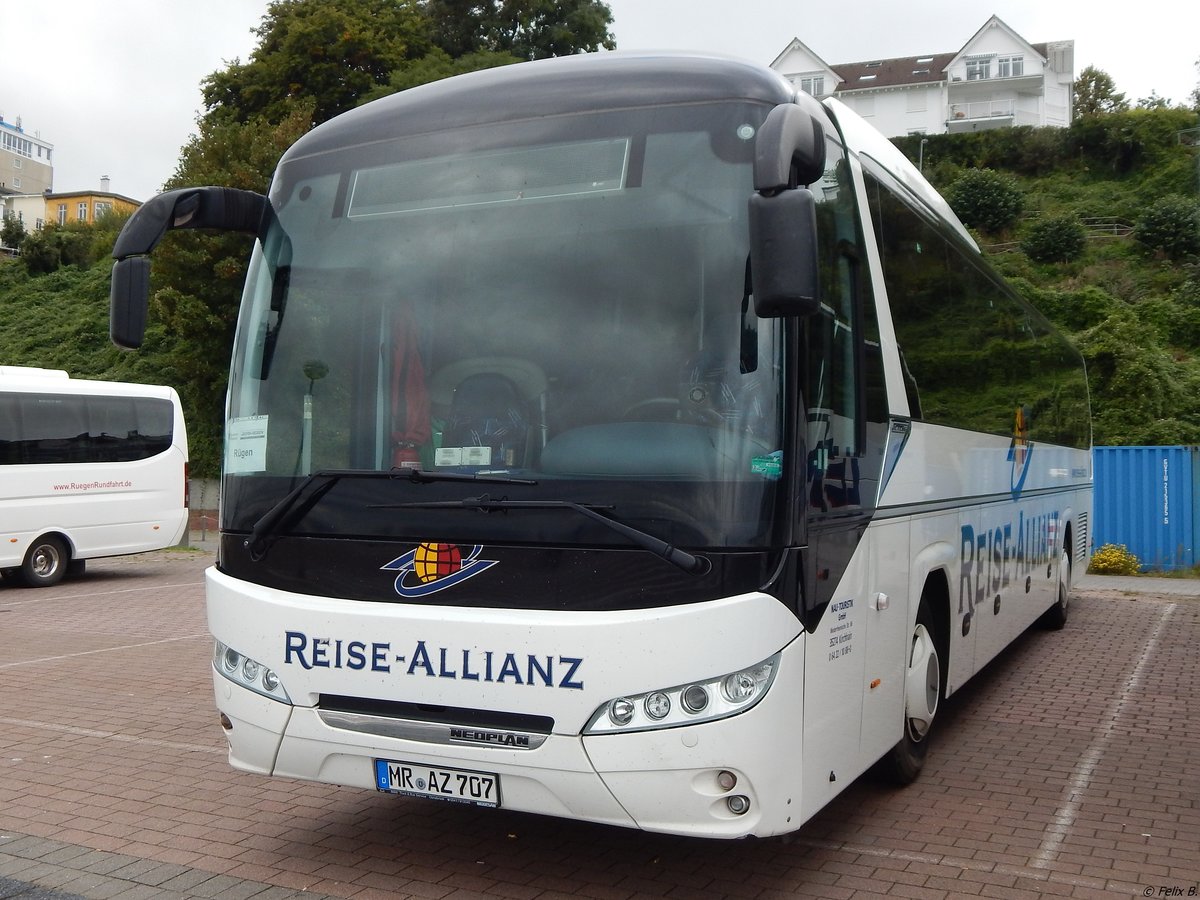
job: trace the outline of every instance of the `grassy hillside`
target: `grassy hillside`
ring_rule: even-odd
[[[1015,129],[928,137],[922,154],[925,174],[943,191],[971,168],[989,168],[1009,174],[1020,188],[1024,216],[1004,231],[977,235],[991,259],[1047,315],[1074,338],[1088,360],[1095,444],[1200,443],[1200,267],[1195,253],[1173,257],[1148,250],[1138,239],[1138,227],[1147,212],[1166,197],[1185,198],[1193,210],[1200,194],[1200,160],[1196,147],[1185,142],[1187,130],[1197,128],[1197,115],[1180,110],[1142,110],[1093,118],[1066,129]],[[0,256],[0,364],[63,368],[76,376],[171,384],[181,391],[190,424],[194,474],[214,476],[219,466],[219,427],[188,411],[189,399],[210,388],[182,383],[181,372],[194,371],[186,334],[167,334],[154,309],[145,347],[138,353],[125,353],[112,347],[107,337],[109,252],[115,232],[110,224],[87,233],[88,248],[48,260],[43,251],[38,266]],[[1092,223],[1081,255],[1069,262],[1035,263],[1021,250],[1021,240],[1039,219],[1062,216]],[[919,136],[895,141],[913,160],[919,156]]]

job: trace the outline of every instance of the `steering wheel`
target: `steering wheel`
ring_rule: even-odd
[[[725,424],[724,417],[709,407],[692,407],[684,403],[678,397],[660,396],[638,401],[626,408],[621,419],[637,421],[687,421],[698,422],[711,426],[721,426]]]

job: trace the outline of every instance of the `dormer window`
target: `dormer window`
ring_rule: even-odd
[[[988,79],[991,77],[991,57],[968,59],[966,62],[966,77],[968,81]]]
[[[868,68],[876,68],[882,65],[882,61],[874,61],[872,62],[868,62],[864,65]]]
[[[822,74],[807,74],[794,77],[793,81],[800,90],[814,97],[822,97],[824,94],[824,79]]]
[[[1013,56],[1009,57],[1001,57],[997,59],[997,77],[1015,77],[1023,75],[1023,57],[1019,56]]]
[[[873,73],[869,74],[864,74],[859,76],[859,81],[872,81],[876,79],[877,75]]]
[[[923,57],[917,58],[916,62],[918,65],[925,64],[930,64],[933,60],[932,55],[927,57]]]

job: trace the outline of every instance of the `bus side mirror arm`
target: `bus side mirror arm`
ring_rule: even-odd
[[[173,190],[157,195],[138,209],[126,223],[116,240],[112,254],[115,260],[110,290],[110,337],[114,344],[125,349],[137,349],[143,342],[147,320],[150,263],[149,255],[168,230],[190,228],[205,228],[258,234],[269,206],[266,197],[255,192],[219,187],[203,187]]]
[[[749,220],[752,289],[758,317],[807,316],[819,310],[819,292],[816,209],[815,198],[805,186],[821,179],[825,165],[824,109],[808,95],[798,94],[796,103],[783,104],[770,111],[755,141],[754,192],[749,199]]]

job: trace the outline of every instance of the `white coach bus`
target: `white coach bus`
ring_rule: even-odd
[[[61,370],[0,366],[0,574],[35,587],[57,584],[68,572],[81,573],[88,559],[150,551],[178,544],[187,527],[187,438],[179,397],[171,387],[74,379]]]
[[[170,227],[243,230],[256,236],[233,352],[227,411],[219,557],[206,578],[215,693],[233,767],[252,772],[682,834],[723,837],[790,832],[878,761],[904,781],[918,775],[942,701],[1034,622],[1065,623],[1072,571],[1085,562],[1091,489],[1088,395],[1081,356],[991,271],[954,213],[895,148],[836,101],[816,102],[764,67],[692,56],[604,54],[530,63],[444,80],[371,103],[315,128],[283,155],[267,196],[212,187],[163,193],[134,214],[114,249],[112,339],[129,348],[141,343],[149,252]]]

